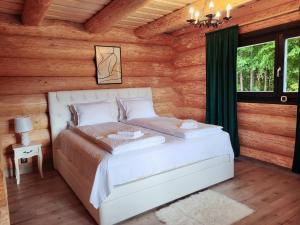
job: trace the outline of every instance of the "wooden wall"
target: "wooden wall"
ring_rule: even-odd
[[[0,132],[2,143],[2,153],[6,162],[4,164],[10,166],[10,147],[17,139],[14,133],[13,124],[13,118],[22,115],[31,115],[33,122],[34,130],[30,133],[31,139],[41,142],[44,148],[45,160],[51,159],[52,154],[50,148],[51,144],[49,130],[49,123],[47,101],[47,92],[61,90],[116,88],[137,87],[152,87],[154,96],[155,108],[160,115],[171,115],[175,108],[173,100],[176,94],[173,90],[173,81],[174,67],[172,63],[174,52],[170,45],[173,39],[165,35],[148,40],[139,39],[131,31],[123,29],[116,29],[101,36],[88,33],[80,26],[76,24],[54,21],[47,21],[40,27],[28,27],[20,25],[19,20],[13,17],[1,15],[0,20],[0,120]],[[122,57],[123,85],[106,85],[100,86],[96,84],[96,77],[94,45],[121,46]]]
[[[205,37],[203,31],[196,29],[186,28],[177,31],[170,35],[163,35],[147,40],[137,38],[132,31],[124,29],[115,29],[102,35],[92,34],[85,31],[81,25],[68,22],[46,20],[40,27],[21,26],[18,18],[0,14],[0,156],[4,162],[4,167],[11,167],[10,154],[10,145],[15,143],[17,139],[13,130],[13,117],[24,115],[31,115],[35,129],[31,132],[31,139],[42,142],[46,161],[51,161],[52,154],[50,141],[47,96],[47,92],[61,90],[139,87],[153,86],[155,107],[157,112],[162,115],[174,115],[183,118],[193,118],[203,122],[205,118]],[[238,103],[239,128],[242,154],[251,157],[290,168],[292,160],[295,132],[296,106]],[[235,9],[233,21],[223,27],[237,23],[241,25],[240,32],[245,33],[264,28],[293,21],[299,20],[299,12],[287,13],[290,9],[297,9],[299,5],[299,0],[273,0],[263,1],[257,0],[252,3]],[[122,47],[123,84],[100,86],[96,85],[94,56],[94,45],[113,45]],[[2,186],[3,172],[0,168],[0,210],[1,224],[9,224],[5,186]]]
[[[241,146],[241,154],[247,156],[286,167],[291,168],[294,149],[295,130],[296,122],[296,106],[286,105],[254,104],[246,103],[238,103],[238,111],[239,131]],[[206,94],[205,79],[206,81],[205,66],[206,62],[205,55],[205,34],[208,30],[203,31],[196,28],[188,27],[173,33],[177,38],[173,45],[176,52],[174,60],[174,65],[176,69],[175,84],[174,89],[183,99],[180,104],[179,111],[177,115],[186,118],[191,117],[203,121],[205,117],[205,106]],[[228,24],[224,24],[222,27],[230,26],[236,24],[240,24],[240,33],[245,33],[257,30],[294,21],[299,21],[299,11],[287,14],[290,10],[297,10],[299,6],[299,0],[269,0],[267,1],[254,1],[253,3],[242,6],[233,11],[234,19]],[[272,18],[266,19],[271,16]]]
[[[6,183],[4,174],[2,169],[1,158],[1,154],[0,157],[0,225],[9,225],[10,223],[8,208],[7,196]]]
[[[102,35],[92,34],[85,31],[82,25],[68,22],[46,20],[40,27],[21,26],[18,18],[0,14],[0,156],[4,162],[5,168],[12,167],[10,158],[11,154],[10,145],[17,141],[13,128],[13,117],[24,115],[30,115],[33,120],[34,129],[31,133],[31,139],[42,142],[46,161],[51,161],[51,143],[49,131],[49,120],[47,100],[47,92],[61,90],[142,87],[149,86],[153,88],[154,99],[156,111],[162,115],[174,115],[181,118],[192,118],[201,121],[205,120],[205,79],[205,35],[203,30],[195,29],[189,27],[176,31],[172,35],[163,35],[147,40],[137,38],[132,31],[124,29],[115,29]],[[290,168],[292,161],[295,135],[296,113],[296,106],[280,105],[238,103],[239,132],[241,145],[241,154],[247,156]],[[299,12],[287,13],[299,8],[299,0],[274,0],[262,1],[258,0],[233,10],[234,19],[223,27],[235,24],[240,24],[240,33],[245,33],[272,26],[299,20]],[[94,45],[113,45],[122,47],[123,84],[98,86],[95,79]],[[9,224],[5,186],[2,182],[3,178],[3,172],[0,168],[0,210],[1,224]]]

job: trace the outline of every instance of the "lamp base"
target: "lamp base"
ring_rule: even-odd
[[[28,146],[30,143],[30,139],[29,132],[24,132],[26,133],[21,133],[21,144],[24,146]]]

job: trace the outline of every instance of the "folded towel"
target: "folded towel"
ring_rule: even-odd
[[[122,137],[126,139],[126,138],[129,139],[135,139],[143,136],[144,135],[141,130],[137,130],[135,131],[118,131],[117,134],[119,136],[122,138]]]
[[[119,132],[107,135],[108,138],[113,139],[124,140],[128,140],[137,139],[144,136],[144,133],[140,132],[142,131],[128,132],[121,131]]]
[[[185,129],[197,129],[199,127],[197,121],[191,120],[183,120],[180,126],[180,128]]]
[[[165,137],[156,133],[151,130],[116,122],[109,122],[100,124],[83,126],[79,127],[72,127],[72,130],[82,136],[90,140],[101,147],[109,152],[113,155],[119,154],[136,150],[147,148],[164,143],[165,141]]]

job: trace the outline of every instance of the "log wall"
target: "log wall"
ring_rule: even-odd
[[[9,215],[7,197],[6,182],[4,174],[2,169],[1,158],[2,158],[0,154],[0,225],[8,225],[10,224],[10,220]]]
[[[245,103],[238,103],[238,113],[239,131],[241,146],[241,154],[247,156],[286,167],[291,168],[294,149],[296,117],[296,106],[286,105],[255,104]],[[174,79],[175,84],[174,89],[182,98],[177,115],[183,118],[191,117],[204,122],[205,116],[205,108],[206,94],[205,79],[206,81],[205,66],[206,62],[205,55],[205,34],[208,30],[203,30],[189,27],[174,32],[173,35],[177,37],[176,41],[173,43],[173,47],[176,51],[176,55],[173,62],[176,69],[176,75]],[[299,5],[299,0],[270,0],[268,1],[256,1],[233,10],[233,15],[234,19],[228,24],[221,25],[224,27],[236,24],[240,24],[240,33],[245,33],[294,21],[299,21],[299,12],[285,14],[283,13],[298,9]],[[266,19],[271,16],[272,18]]]
[[[174,67],[172,63],[174,56],[174,50],[170,46],[171,38],[164,35],[148,40],[143,40],[135,37],[132,31],[121,29],[114,29],[103,36],[88,33],[80,26],[76,24],[54,21],[46,21],[44,25],[39,27],[32,27],[24,26],[14,17],[0,15],[0,117],[1,153],[4,159],[4,167],[11,168],[11,145],[18,140],[14,133],[13,120],[16,116],[28,115],[32,117],[34,130],[30,133],[31,139],[42,142],[46,161],[52,158],[49,125],[49,120],[47,100],[47,91],[113,88],[146,87],[152,87],[156,112],[161,115],[173,115],[175,104],[173,100],[176,93],[173,89],[173,83]],[[96,85],[96,73],[94,45],[121,46],[121,55],[123,79],[123,84],[105,85]]]
[[[156,111],[162,115],[174,115],[183,118],[192,118],[203,122],[205,118],[205,78],[205,37],[203,32],[196,29],[186,28],[177,31],[170,35],[161,35],[148,40],[137,38],[131,30],[115,28],[103,35],[99,35],[86,32],[82,25],[68,22],[46,20],[40,27],[22,26],[18,18],[0,14],[0,158],[4,163],[5,168],[12,167],[10,158],[11,154],[10,145],[16,142],[17,138],[14,133],[13,120],[16,116],[28,115],[32,116],[34,129],[30,134],[32,139],[42,143],[46,161],[51,161],[51,143],[49,131],[49,120],[47,98],[47,92],[62,90],[111,88],[140,87],[151,86],[153,90]],[[241,144],[241,154],[261,160],[290,168],[292,160],[295,135],[296,106],[238,103],[239,128]],[[252,3],[235,9],[233,21],[223,27],[237,24],[241,25],[240,32],[245,33],[272,26],[299,20],[299,12],[285,13],[292,9],[297,9],[299,5],[299,0],[275,0],[261,1],[257,0]],[[100,86],[96,85],[94,55],[94,45],[113,45],[122,47],[123,84]],[[0,167],[0,224],[9,224],[7,205],[5,181],[3,171]]]

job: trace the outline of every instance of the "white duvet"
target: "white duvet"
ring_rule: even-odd
[[[195,121],[195,128],[187,129],[182,128],[182,123],[184,123],[184,120],[179,119],[171,117],[153,117],[151,118],[144,118],[138,119],[124,120],[121,122],[128,124],[146,128],[177,137],[186,139],[195,138],[199,138],[218,133],[222,132],[222,127],[220,126],[213,125],[202,123],[200,123]]]
[[[101,204],[110,194],[114,186],[120,185],[150,176],[164,172],[200,161],[220,156],[228,155],[229,158],[233,158],[233,152],[228,133],[221,131],[222,132],[210,135],[204,138],[186,139],[178,138],[173,136],[165,135],[166,142],[157,146],[117,155],[107,155],[101,161],[97,168],[90,197],[90,202],[95,208],[99,208]]]

